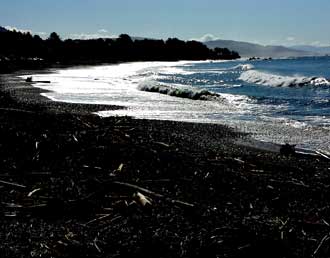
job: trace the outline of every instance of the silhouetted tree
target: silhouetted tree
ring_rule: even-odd
[[[62,41],[61,40],[59,36],[56,32],[52,32],[49,37],[48,40],[54,42],[58,43]]]
[[[119,35],[119,36],[117,40],[118,43],[122,45],[129,45],[133,44],[133,42],[130,36],[126,34],[123,34]]]
[[[168,61],[183,60],[228,59],[240,58],[238,54],[225,48],[208,49],[203,43],[195,41],[183,41],[176,38],[170,38],[165,41],[148,39],[138,40],[133,40],[128,34],[122,34],[116,39],[103,39],[75,40],[69,39],[62,41],[60,37],[56,32],[52,32],[45,41],[37,35],[32,36],[30,33],[24,33],[16,31],[5,31],[0,32],[0,72],[13,70],[24,67],[29,69],[42,67],[46,64],[51,64],[59,62],[65,64],[93,64],[103,62],[142,61]]]

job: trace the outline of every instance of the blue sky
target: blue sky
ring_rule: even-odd
[[[3,0],[0,5],[0,25],[13,27],[28,30],[45,36],[54,31],[58,32],[63,38],[71,37],[80,38],[117,35],[123,33],[135,36],[142,36],[156,38],[178,37],[182,39],[196,39],[215,38],[239,40],[265,44],[277,44],[290,45],[299,44],[330,45],[330,33],[329,29],[330,19],[330,0],[324,0],[176,0],[169,0],[165,1],[153,0],[61,0],[54,1],[46,0]]]

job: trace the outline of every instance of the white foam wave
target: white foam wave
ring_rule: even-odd
[[[299,80],[314,85],[324,85],[329,83],[325,78],[307,78],[278,76],[264,73],[254,70],[253,66],[243,62],[237,65],[237,60],[231,65],[218,66],[206,65],[203,70],[192,66],[193,62],[181,61],[183,62],[143,62],[91,67],[84,67],[56,70],[48,74],[32,74],[34,81],[51,81],[51,83],[38,83],[33,85],[49,91],[42,94],[55,101],[62,101],[72,103],[105,104],[127,107],[121,110],[98,112],[102,116],[130,116],[143,119],[152,119],[210,123],[224,123],[239,130],[253,134],[261,139],[282,143],[303,144],[329,150],[329,132],[330,119],[326,117],[305,117],[303,122],[294,120],[284,120],[280,121],[275,119],[266,120],[261,116],[270,117],[276,111],[286,111],[286,106],[278,105],[262,104],[246,96],[221,93],[220,99],[225,101],[206,101],[192,100],[196,94],[196,89],[178,84],[154,84],[160,78],[160,71],[166,71],[171,74],[186,72],[236,74],[227,80],[220,76],[216,80],[220,83],[213,85],[206,81],[210,78],[201,76],[198,85],[208,84],[208,90],[214,90],[219,86],[228,87],[235,83],[232,79],[238,72],[242,74],[240,79],[262,84],[278,86],[290,86],[299,84]],[[155,94],[148,92],[147,87],[151,92],[154,86],[154,91],[162,94]],[[144,85],[144,91],[138,89]],[[206,99],[214,97],[206,95]],[[149,86],[144,83],[149,80]],[[168,80],[171,81],[180,82],[180,80]],[[183,95],[190,96],[184,99]]]
[[[172,84],[170,85],[162,84],[152,80],[148,80],[150,81],[145,81],[140,84],[139,83],[138,89],[142,91],[158,93],[167,95],[175,97],[186,98],[194,100],[223,100],[219,94],[211,92],[207,90],[203,89],[197,89],[192,87],[184,86],[186,85]]]
[[[253,70],[255,67],[251,64],[240,64],[235,66],[231,69],[239,69],[243,71]]]
[[[279,124],[292,127],[295,128],[301,129],[308,128],[312,128],[310,127],[312,126],[305,122],[283,117],[272,117],[261,115],[260,118],[262,121],[269,122],[275,124]]]
[[[158,72],[162,74],[171,75],[178,75],[176,74],[185,75],[192,75],[196,73],[194,72],[185,70],[185,69],[178,67],[165,67],[161,68]]]
[[[321,77],[298,77],[284,76],[272,74],[267,73],[254,70],[249,70],[251,71],[246,71],[241,74],[239,78],[241,80],[251,83],[253,83],[261,85],[266,85],[278,87],[300,87],[309,85],[320,86],[329,86],[330,82],[326,79]]]

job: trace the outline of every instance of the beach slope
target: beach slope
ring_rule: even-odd
[[[330,193],[329,163],[326,159],[301,157],[264,151],[255,148],[238,146],[234,143],[247,137],[220,125],[197,124],[161,121],[137,120],[126,117],[100,118],[91,112],[119,107],[68,104],[50,101],[39,96],[40,91],[25,83],[3,76],[1,80],[0,107],[0,193],[0,220],[0,257],[243,257],[327,257],[329,244],[329,222],[330,207],[327,198]]]

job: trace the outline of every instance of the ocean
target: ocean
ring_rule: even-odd
[[[103,104],[126,106],[126,109],[120,110],[99,112],[99,116],[130,116],[141,119],[151,119],[206,123],[215,123],[228,125],[236,130],[250,133],[255,139],[282,144],[286,143],[295,144],[302,148],[317,149],[330,153],[330,57],[308,57],[297,58],[266,60],[206,61],[152,62],[145,62],[125,63],[114,65],[90,66],[54,70],[47,74],[32,74],[34,80],[50,80],[51,84],[36,83],[35,86],[50,91],[42,94],[53,100],[74,103]]]

